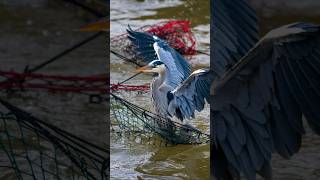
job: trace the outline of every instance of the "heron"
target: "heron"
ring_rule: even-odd
[[[300,151],[301,145],[301,138],[306,133],[302,121],[306,120],[313,132],[320,136],[320,25],[303,22],[296,22],[273,29],[260,39],[259,32],[258,20],[255,10],[248,4],[247,0],[211,0],[211,56],[210,70],[198,70],[192,73],[189,64],[184,61],[182,56],[173,50],[162,40],[155,36],[143,33],[134,32],[129,29],[129,38],[135,46],[140,55],[144,57],[149,64],[137,71],[158,74],[151,84],[152,88],[152,98],[157,111],[165,116],[176,116],[181,120],[194,117],[194,110],[201,111],[205,100],[210,103],[211,129],[211,168],[212,176],[216,179],[240,179],[242,175],[250,180],[254,180],[258,174],[267,179],[272,179],[272,168],[270,163],[273,153],[278,153],[282,158],[288,159]]]
[[[133,44],[138,56],[142,58],[147,65],[137,69],[137,72],[142,73],[151,73],[157,76],[151,81],[151,90],[152,102],[155,112],[159,115],[166,118],[170,118],[173,120],[177,119],[182,122],[186,119],[194,118],[195,111],[201,111],[204,109],[206,101],[208,101],[210,93],[210,85],[213,77],[210,73],[209,69],[199,69],[191,73],[191,65],[185,60],[183,56],[174,49],[164,40],[154,35],[144,32],[133,31],[129,25],[127,30],[129,39]]]
[[[258,21],[256,13],[246,0],[211,0],[211,62],[210,66],[214,76],[210,89],[211,137],[212,175],[217,179],[239,179],[242,174],[248,179],[253,180],[259,174],[266,179],[272,179],[272,171],[270,163],[273,153],[277,153],[284,158],[288,159],[298,152],[301,146],[301,138],[305,133],[303,122],[304,118],[316,134],[320,135],[320,25],[303,22],[296,22],[273,29],[260,39]]]

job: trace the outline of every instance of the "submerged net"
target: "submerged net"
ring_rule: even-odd
[[[177,50],[180,54],[185,55],[192,55],[196,54],[196,41],[190,27],[190,21],[182,20],[170,20],[172,21],[161,22],[157,24],[144,26],[134,30],[141,32],[147,32],[157,36],[166,41],[172,47]],[[111,52],[112,52],[118,56],[122,57],[122,59],[133,62],[140,66],[144,65],[144,62],[142,61],[142,57],[139,57],[134,49],[134,48],[129,39],[127,38],[128,34],[125,33],[111,38],[110,44],[110,48]]]
[[[88,179],[92,180],[99,179],[108,179],[109,165],[109,151],[77,137],[65,131],[36,118],[32,116],[28,113],[4,101],[0,100],[2,106],[0,106],[0,154],[1,158],[0,165],[0,179],[76,179]]]
[[[111,112],[119,127],[123,131],[138,134],[145,137],[152,136],[155,134],[160,136],[164,140],[169,143],[174,144],[194,144],[207,143],[209,140],[209,135],[202,132],[191,125],[183,124],[173,121],[167,118],[162,117],[144,109],[125,100],[112,93],[111,92],[110,99]]]

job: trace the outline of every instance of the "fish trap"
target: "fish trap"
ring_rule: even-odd
[[[162,139],[171,144],[194,144],[209,143],[209,135],[202,132],[198,129],[190,125],[186,124],[182,124],[160,116],[151,112],[131,103],[112,93],[110,93],[110,100],[111,112],[119,127],[121,131],[140,134],[142,136],[147,137],[147,136],[151,137],[155,134],[160,136]]]
[[[0,179],[16,179],[20,180],[25,179],[67,179],[78,180],[83,179],[92,180],[109,178],[109,150],[97,146],[43,121],[32,116],[28,113],[4,101],[0,100],[0,124]]]
[[[182,20],[173,20],[158,23],[157,24],[144,26],[134,30],[140,32],[146,32],[157,36],[166,41],[171,47],[175,49],[181,54],[186,56],[186,54],[190,58],[197,53],[196,48],[196,42],[195,37],[191,30],[190,25],[190,21]],[[143,57],[139,57],[136,52],[134,47],[128,38],[128,33],[124,33],[119,35],[112,37],[110,41],[110,48],[111,52],[125,60],[132,62],[139,66],[145,65],[145,61],[143,61]]]

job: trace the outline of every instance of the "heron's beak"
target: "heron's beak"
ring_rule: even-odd
[[[136,72],[143,73],[150,72],[154,72],[152,68],[150,66],[146,65],[147,66],[144,66],[140,68],[136,69]]]
[[[82,31],[109,31],[110,27],[109,21],[105,18],[101,19],[95,22],[87,24],[87,25],[82,26],[79,30]]]

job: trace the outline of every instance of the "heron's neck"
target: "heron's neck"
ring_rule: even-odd
[[[165,70],[161,70],[163,71],[158,72],[158,75],[157,80],[156,80],[159,85],[163,84],[165,81],[167,77],[167,71]]]

